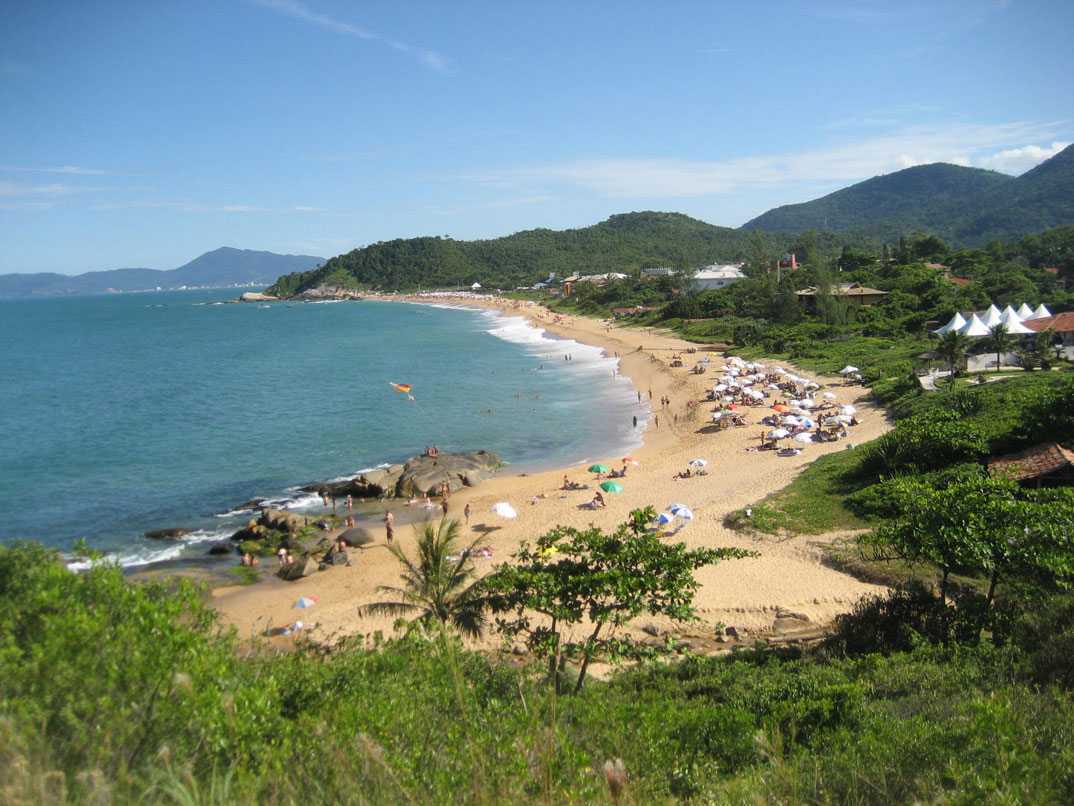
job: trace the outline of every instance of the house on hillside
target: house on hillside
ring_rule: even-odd
[[[660,267],[658,268],[652,268],[642,269],[642,279],[647,280],[652,280],[661,277],[673,276],[678,273],[675,269],[668,267]]]
[[[692,278],[694,284],[700,291],[719,289],[746,278],[741,269],[741,264],[730,264],[726,265],[712,264],[697,271]]]
[[[1054,315],[1033,319],[1028,319],[1022,322],[1025,327],[1038,333],[1038,338],[1048,339],[1048,343],[1061,348],[1069,355],[1074,354],[1074,312],[1065,312]]]
[[[988,470],[990,474],[1007,476],[1024,486],[1036,487],[1067,486],[1074,485],[1074,452],[1063,447],[1059,443],[1051,442],[1036,445],[1014,454],[993,458],[988,461]]]
[[[845,297],[853,306],[870,306],[883,299],[888,293],[884,291],[862,286],[859,282],[853,283],[843,283],[831,287],[831,295]],[[814,305],[817,292],[817,287],[811,287],[796,292],[799,298],[808,305]]]

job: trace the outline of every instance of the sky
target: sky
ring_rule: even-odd
[[[460,239],[494,238],[537,227],[563,229],[590,226],[618,213],[647,210],[680,212],[716,225],[737,227],[774,206],[806,201],[866,179],[918,164],[943,161],[1019,175],[1074,141],[1074,3],[1069,0],[753,0],[512,2],[373,0],[7,0],[0,5],[0,273],[79,272],[127,267],[172,269],[220,246],[329,257],[379,241],[433,234]]]

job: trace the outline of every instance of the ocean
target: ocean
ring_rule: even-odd
[[[241,504],[259,497],[308,515],[323,512],[317,497],[299,492],[304,484],[351,477],[365,470],[402,461],[437,443],[442,451],[494,450],[512,475],[625,456],[638,444],[648,413],[627,379],[617,375],[617,359],[602,357],[600,349],[553,337],[518,318],[475,309],[390,302],[220,304],[240,292],[223,289],[0,301],[0,543],[29,538],[69,553],[78,538],[128,567],[206,556],[209,544],[223,542],[252,516]],[[148,540],[145,531],[174,527],[193,530],[181,540]],[[390,384],[413,384],[412,402]]]

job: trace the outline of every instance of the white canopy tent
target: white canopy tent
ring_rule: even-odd
[[[989,329],[977,314],[973,314],[971,318],[958,332],[966,336],[973,338],[980,338],[989,335]]]
[[[1033,309],[1023,302],[1017,310],[1018,315],[1021,320],[1025,320],[1033,317]]]
[[[1008,308],[1000,319],[1000,323],[1006,327],[1008,333],[1012,335],[1026,335],[1036,332],[1023,325],[1014,311]]]
[[[956,331],[964,327],[967,323],[964,317],[958,312],[956,312],[948,323],[934,331],[933,332],[939,335],[942,335],[952,330]]]
[[[990,329],[1000,322],[1002,316],[1000,310],[992,303],[981,318],[982,322],[986,328]]]
[[[1038,319],[1048,317],[1052,315],[1042,302],[1033,312],[1032,316],[1026,318],[1028,319]]]

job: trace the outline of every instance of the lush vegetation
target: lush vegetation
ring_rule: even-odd
[[[720,657],[685,657],[677,662],[638,666],[569,695],[550,685],[542,667],[521,667],[461,650],[446,633],[419,630],[370,651],[346,645],[327,653],[308,646],[284,655],[237,650],[234,635],[220,632],[192,586],[132,585],[113,567],[72,575],[40,546],[21,544],[0,551],[0,797],[10,803],[579,803],[709,802],[732,803],[1066,803],[1074,797],[1073,598],[1009,599],[984,640],[958,623],[963,610],[941,606],[932,591],[908,588],[888,599],[866,602],[842,621],[830,642],[810,651],[755,648]]]
[[[1074,217],[1074,148],[1070,147],[1018,178],[993,172],[947,164],[917,166],[883,176],[876,177],[809,202],[778,207],[746,223],[743,228],[779,232],[798,232],[810,229],[842,231],[891,242],[901,235],[917,231],[929,232],[962,247],[980,247],[995,239],[1015,239],[1028,233],[1071,224]]]
[[[740,230],[714,226],[677,213],[644,212],[616,215],[597,225],[565,231],[542,229],[526,231],[493,240],[459,241],[443,236],[403,239],[376,243],[330,259],[320,269],[283,276],[267,291],[286,297],[323,284],[388,291],[445,288],[468,288],[476,281],[486,288],[513,289],[518,286],[531,286],[553,274],[560,279],[576,274],[628,273],[637,276],[642,268],[663,267],[686,270],[714,262],[733,262],[746,258],[750,235]],[[832,251],[844,243],[842,236],[824,235],[823,245]],[[784,249],[790,246],[793,236],[776,236],[773,243]],[[851,238],[853,245],[879,247],[878,243],[867,239]]]

